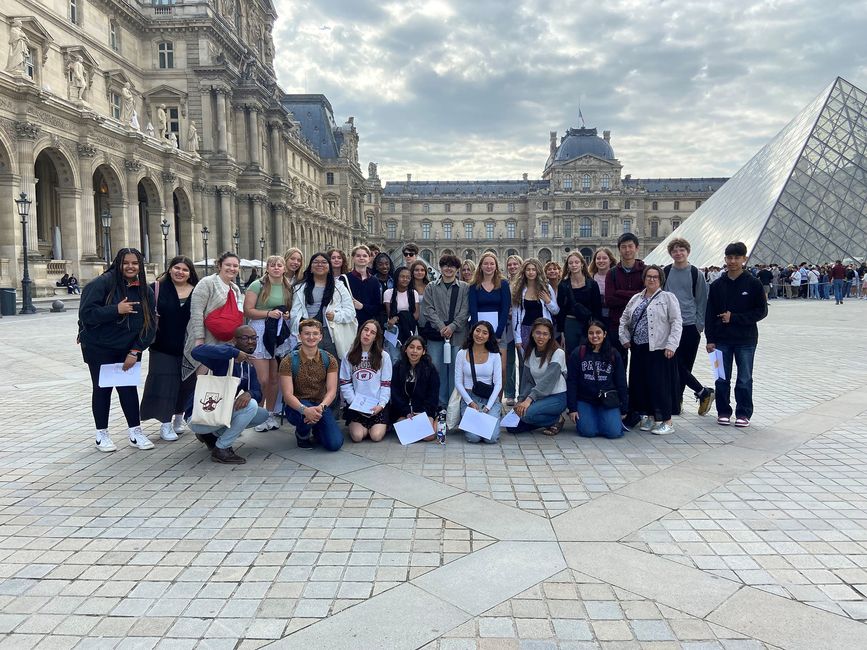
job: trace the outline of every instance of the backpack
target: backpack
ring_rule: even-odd
[[[291,363],[291,368],[293,380],[297,375],[300,368],[300,350],[294,350],[290,353]],[[324,368],[327,372],[330,362],[329,354],[324,350],[320,348],[319,350]]]
[[[692,282],[692,294],[695,299],[696,296],[696,292],[698,277],[698,269],[694,265],[690,265]],[[671,263],[663,268],[666,278],[666,285],[668,280],[668,276],[673,266]]]

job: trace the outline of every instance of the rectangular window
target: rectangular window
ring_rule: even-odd
[[[650,221],[650,237],[655,238],[659,236],[659,221]]]
[[[549,238],[549,221],[541,221],[540,226],[541,238]]]
[[[485,224],[485,234],[486,238],[490,240],[494,238],[494,224],[492,223],[489,223]]]
[[[374,231],[374,216],[372,215],[368,215],[367,218],[367,231],[372,234]]]
[[[422,239],[426,240],[430,239],[431,233],[431,223],[422,223]]]
[[[110,92],[111,114],[116,119],[120,119],[121,115],[121,98],[119,94],[115,92]]]
[[[450,213],[451,211],[451,205],[448,203],[446,203],[444,207],[446,213]]]
[[[392,213],[393,213],[396,211],[396,207],[394,202],[390,202],[388,205],[388,211]]]
[[[470,213],[472,212],[472,204],[470,203],[466,203],[465,206],[465,212]]]
[[[30,79],[34,79],[34,67],[32,50],[28,49],[25,56],[25,70],[27,75]]]
[[[393,222],[389,222],[387,225],[387,233],[388,239],[392,240],[396,239],[397,224]]]
[[[117,26],[115,22],[111,20],[109,28],[109,42],[111,49],[115,51],[119,51],[119,44]]]
[[[609,236],[609,220],[602,220],[600,223],[600,236],[605,238]]]
[[[630,219],[624,219],[622,222],[622,232],[623,234],[632,232],[632,220]]]
[[[444,224],[443,225],[443,231],[444,239],[448,239],[448,240],[452,239],[452,224],[450,223],[446,223]]]
[[[366,197],[366,201],[368,204],[372,203],[372,195],[371,193],[367,193]]]
[[[425,213],[429,213],[430,211],[430,205],[428,204],[423,204],[422,209],[424,214]]]
[[[508,206],[508,212],[513,213],[515,212],[515,204],[513,203],[509,203]]]
[[[168,118],[168,124],[170,133],[178,134],[180,142],[179,109],[176,107],[167,107],[166,111]]]
[[[326,175],[326,184],[329,185],[334,185],[334,173],[332,172],[327,172]]]
[[[170,69],[174,68],[174,59],[173,42],[160,42],[158,48],[158,65],[160,69]]]
[[[563,236],[567,238],[572,237],[572,220],[564,220],[563,225]]]
[[[79,17],[80,19],[78,0],[69,0],[69,13],[70,21],[75,24],[79,24]]]
[[[464,223],[465,229],[465,238],[468,239],[472,239],[473,237],[473,224],[469,223],[465,224]]]
[[[675,210],[679,210],[680,208],[680,202],[677,200],[675,200],[673,209]]]
[[[681,225],[681,221],[678,219],[673,219],[671,223],[672,231],[679,227]]]
[[[588,238],[592,236],[592,221],[588,218],[582,218],[580,225],[580,230],[579,235],[583,238]]]
[[[507,238],[512,239],[516,238],[516,224],[513,222],[508,222],[506,225]]]

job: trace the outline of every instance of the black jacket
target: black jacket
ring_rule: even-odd
[[[180,304],[175,286],[172,280],[168,278],[160,283],[157,310],[159,314],[159,325],[154,342],[150,346],[152,350],[178,357],[183,356],[187,325],[190,319],[191,294],[183,305]],[[154,289],[155,283],[149,286]]]
[[[588,345],[576,347],[567,360],[567,408],[570,413],[577,411],[577,402],[581,401],[595,405],[599,404],[599,391],[616,389],[620,399],[620,410],[622,414],[628,413],[628,393],[625,369],[622,358],[616,351],[610,348],[607,356],[593,351]],[[582,348],[584,351],[583,360],[581,356]]]
[[[144,350],[152,343],[155,335],[154,327],[142,332],[144,321],[143,304],[135,305],[135,313],[120,316],[116,307],[125,297],[131,302],[141,303],[142,290],[147,292],[152,326],[156,325],[155,313],[153,309],[154,295],[150,287],[130,286],[119,286],[111,293],[111,275],[103,274],[88,283],[84,289],[79,306],[79,339],[86,360],[88,348],[119,352],[133,349]]]
[[[758,332],[757,323],[766,317],[768,312],[767,302],[761,282],[747,272],[743,272],[734,280],[729,278],[728,273],[724,273],[710,285],[705,320],[705,336],[708,344],[755,345],[758,340]],[[723,323],[719,315],[727,311],[731,312],[730,323]]]
[[[565,320],[567,316],[572,316],[580,323],[582,330],[586,330],[586,326],[591,319],[601,319],[602,302],[598,284],[592,279],[585,279],[585,287],[573,291],[569,278],[561,281],[557,289],[557,302],[561,310],[557,317],[559,330],[564,331]]]
[[[390,410],[392,419],[396,421],[399,417],[406,417],[410,412],[419,413],[423,412],[431,417],[435,417],[439,408],[438,399],[440,380],[437,370],[430,361],[423,359],[416,365],[416,383],[412,392],[407,395],[406,380],[410,365],[402,359],[393,368]]]

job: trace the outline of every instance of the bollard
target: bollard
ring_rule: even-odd
[[[65,304],[59,299],[52,302],[51,309],[51,313],[56,313],[65,312]]]

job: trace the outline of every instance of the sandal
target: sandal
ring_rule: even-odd
[[[543,434],[547,436],[555,436],[559,434],[563,427],[565,423],[563,416],[561,415],[556,423],[550,426],[543,429]]]

